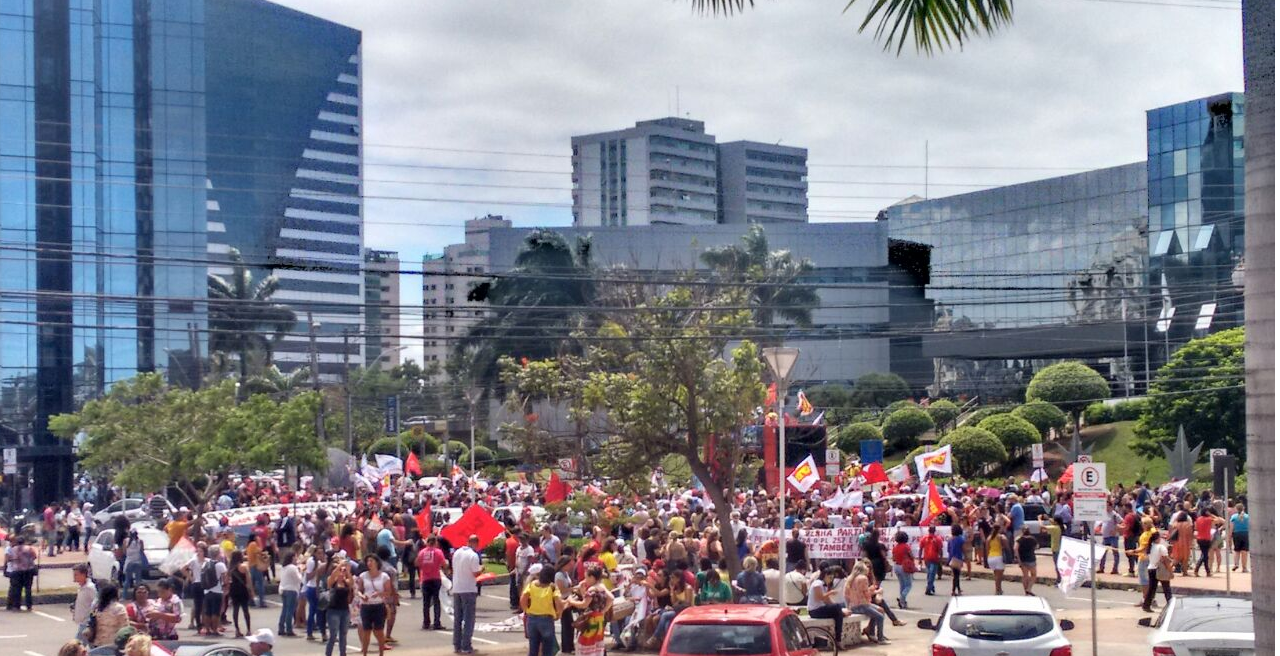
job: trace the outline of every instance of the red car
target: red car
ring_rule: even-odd
[[[711,605],[688,608],[676,617],[669,628],[660,652],[660,656],[757,656],[761,655],[816,656],[817,652],[810,643],[804,626],[794,610],[772,606],[749,605]]]

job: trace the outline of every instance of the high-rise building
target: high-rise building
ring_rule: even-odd
[[[361,33],[357,30],[260,0],[217,0],[205,8],[208,146],[209,252],[213,259],[236,247],[257,276],[276,275],[281,281],[273,300],[290,306],[298,315],[298,325],[274,349],[275,362],[285,371],[310,365],[309,315],[316,326],[320,376],[331,381],[341,374],[344,358],[362,362],[360,344],[350,342],[344,355],[342,333],[362,331],[364,294],[361,180]],[[210,272],[223,274],[225,267],[213,266]]]
[[[763,223],[807,221],[807,149],[747,141],[717,144],[714,136],[706,133],[703,121],[670,117],[637,123],[634,128],[572,137],[573,218],[575,227],[630,226],[658,224],[695,225]]]
[[[466,221],[464,242],[447,246],[441,256],[423,258],[423,316],[424,366],[429,367],[433,364],[444,365],[457,339],[465,335],[470,327],[485,317],[486,302],[468,300],[468,293],[474,284],[485,281],[481,274],[491,271],[490,258],[490,233],[496,229],[512,227],[511,221],[495,215],[482,217]]]
[[[718,158],[720,223],[731,224],[794,222],[804,223],[808,221],[807,186],[807,149],[747,141],[718,144]]]
[[[391,370],[403,360],[399,353],[402,347],[400,320],[400,260],[397,252],[366,249],[365,254],[365,366],[379,366],[385,370]]]
[[[159,371],[180,385],[197,375],[207,318],[205,268],[199,263],[206,249],[204,4],[201,0],[137,1],[115,0],[16,1],[0,3],[0,204],[0,431],[0,443],[19,448],[19,486],[4,488],[25,490],[18,503],[31,504],[64,497],[71,489],[72,447],[47,432],[47,420],[101,394],[107,385],[145,371]]]

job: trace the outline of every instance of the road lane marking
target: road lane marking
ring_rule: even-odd
[[[905,613],[922,615],[929,616],[934,616],[940,613],[936,612],[919,611],[907,609],[894,609],[894,613]]]
[[[33,609],[32,613],[58,622],[65,622],[68,621],[64,618],[59,617],[39,611],[34,611]]]
[[[25,633],[20,635],[0,635],[0,639],[13,639],[24,638],[28,637]]]
[[[23,653],[27,656],[44,656],[44,655],[37,652],[31,651],[24,651]]]
[[[266,604],[269,604],[277,607],[281,607],[284,605],[280,602],[279,602],[272,600],[266,599],[268,600],[264,600]]]
[[[473,636],[472,639],[473,641],[478,642],[485,644],[492,645],[497,645],[502,644],[498,642]]]

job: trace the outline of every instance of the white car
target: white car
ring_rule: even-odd
[[[509,521],[518,522],[523,512],[526,507],[530,509],[535,525],[540,527],[545,521],[548,514],[546,510],[540,506],[509,505],[496,507],[492,515],[501,522]]]
[[[143,498],[131,497],[116,502],[97,512],[93,516],[97,526],[109,526],[117,516],[122,514],[131,522],[151,519],[150,510]],[[174,516],[178,509],[166,501],[169,515]]]
[[[1074,624],[1068,620],[1057,621],[1047,601],[1040,596],[969,596],[953,598],[944,609],[937,625],[930,619],[919,620],[918,628],[935,631],[932,643],[932,656],[988,656],[996,654],[1003,656],[1072,656],[1071,646],[1062,631],[1074,628]]]
[[[1248,599],[1206,596],[1202,597],[1175,597],[1156,618],[1147,617],[1139,620],[1139,625],[1156,629],[1148,639],[1154,656],[1254,656],[1255,644],[1252,601]]]
[[[114,554],[115,542],[115,529],[107,529],[100,532],[94,539],[90,547],[88,558],[91,576],[97,579],[115,580],[119,571],[119,564]],[[145,526],[133,526],[142,542],[150,567],[143,577],[147,579],[156,579],[165,576],[158,568],[169,555],[169,538],[167,534],[153,527]]]

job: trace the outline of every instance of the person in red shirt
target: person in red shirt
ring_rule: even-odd
[[[912,587],[912,580],[915,564],[908,537],[905,532],[899,531],[895,536],[895,545],[892,550],[893,570],[899,581],[900,587],[898,607],[902,609],[908,609],[907,601],[909,593]]]
[[[926,535],[921,538],[921,556],[926,568],[926,596],[933,596],[935,592],[934,584],[941,567],[941,559],[944,543],[941,537],[936,534],[936,526],[930,524]]]
[[[505,557],[508,570],[511,574],[508,578],[509,582],[509,595],[510,607],[513,611],[519,609],[519,601],[521,594],[519,576],[514,574],[517,570],[516,553],[521,543],[519,528],[511,527],[507,529],[507,536],[505,542]]]
[[[1134,510],[1132,503],[1125,503],[1125,514],[1123,520],[1123,532],[1124,546],[1128,563],[1128,576],[1135,576],[1135,565],[1137,561],[1137,557],[1127,554],[1136,550],[1138,546],[1138,539],[1141,532],[1139,525],[1138,515]]]
[[[1212,515],[1208,508],[1203,508],[1194,523],[1194,536],[1200,551],[1200,557],[1194,571],[1198,577],[1201,565],[1205,566],[1205,577],[1211,576],[1210,559],[1211,547],[1215,528],[1219,529],[1226,523],[1222,518]]]
[[[441,621],[441,606],[439,596],[442,582],[441,571],[445,561],[445,557],[438,545],[438,538],[433,535],[427,538],[425,545],[417,554],[415,561],[422,582],[423,614],[422,630],[444,630]],[[431,607],[435,608],[435,622],[431,622]]]

